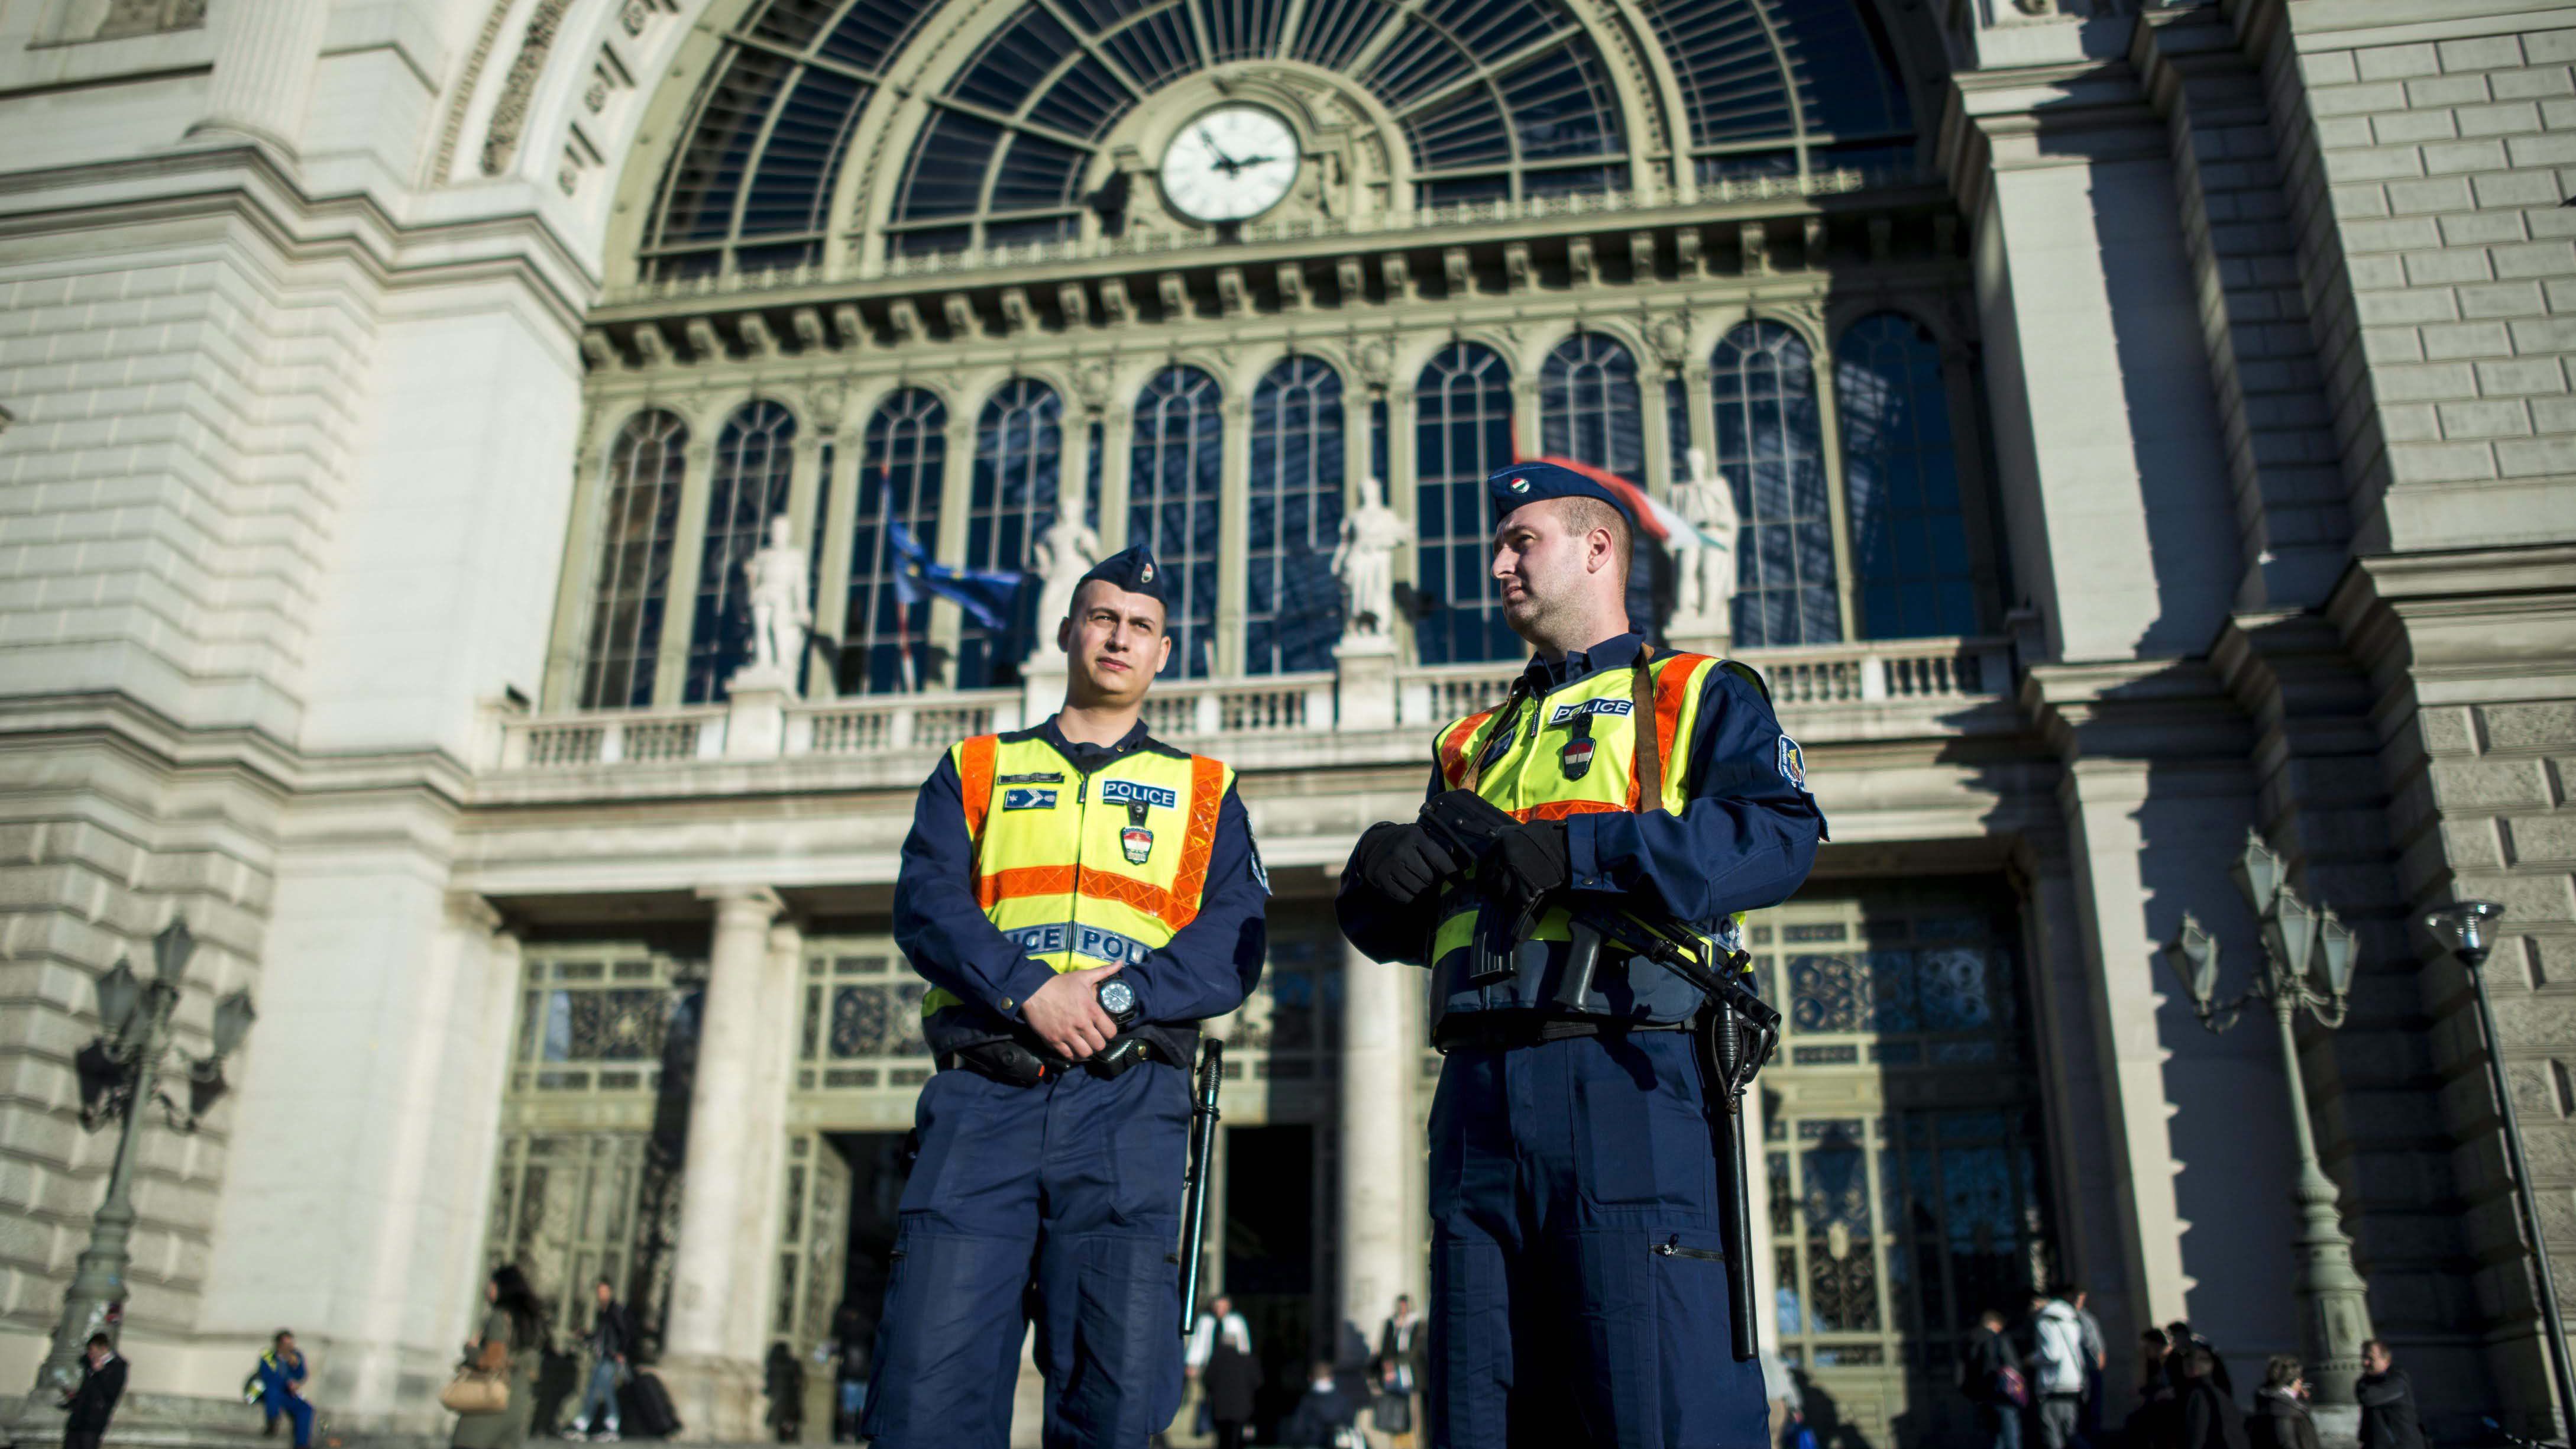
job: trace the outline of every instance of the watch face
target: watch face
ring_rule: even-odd
[[[1132,987],[1122,981],[1113,980],[1100,986],[1098,997],[1099,1003],[1104,1011],[1115,1017],[1133,1009],[1135,1003]]]
[[[1297,137],[1282,119],[1266,109],[1235,104],[1210,110],[1185,125],[1168,146],[1161,166],[1161,184],[1166,201],[1178,212],[1203,223],[1239,221],[1264,213],[1286,195],[1298,174],[1300,159]]]

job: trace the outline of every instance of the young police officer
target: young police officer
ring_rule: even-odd
[[[1757,1365],[1732,1353],[1725,1284],[1721,1242],[1706,1095],[1685,1026],[1702,998],[1661,968],[1604,951],[1586,982],[1565,911],[1542,908],[1573,896],[1679,920],[1731,944],[1736,913],[1782,901],[1805,879],[1823,830],[1795,744],[1782,735],[1756,676],[1710,658],[1648,650],[1625,613],[1632,526],[1606,488],[1571,469],[1530,461],[1494,474],[1488,484],[1498,518],[1492,564],[1508,621],[1537,654],[1498,709],[1456,721],[1436,735],[1432,794],[1466,789],[1510,817],[1469,859],[1419,823],[1381,823],[1363,835],[1343,875],[1338,915],[1351,940],[1373,958],[1429,965],[1432,1036],[1447,1055],[1431,1117],[1432,1296],[1426,1380],[1431,1443],[1444,1449],[1590,1444],[1639,1449],[1760,1449],[1766,1438],[1766,1397]]]
[[[1003,1449],[1025,1322],[1035,1318],[1037,1362],[1047,1381],[1044,1444],[1138,1449],[1174,1417],[1183,1387],[1176,1254],[1197,1021],[1231,1011],[1255,986],[1264,955],[1266,885],[1229,767],[1149,740],[1138,717],[1148,685],[1170,655],[1165,575],[1141,546],[1104,561],[1083,578],[1057,634],[1069,664],[1065,707],[1035,729],[968,740],[949,751],[921,790],[897,888],[894,929],[901,949],[934,988],[923,998],[924,1032],[940,1067],[918,1100],[918,1155],[906,1189],[862,1433],[882,1449]]]

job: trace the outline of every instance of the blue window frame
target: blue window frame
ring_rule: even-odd
[[[677,529],[688,433],[686,423],[668,411],[640,411],[621,428],[610,450],[601,501],[601,523],[579,700],[581,708],[641,707],[651,705]]]
[[[1860,631],[1868,639],[1970,634],[1978,630],[1976,599],[1940,346],[1923,324],[1896,313],[1875,313],[1844,332],[1835,350],[1835,383]]]
[[[969,504],[967,567],[986,570],[1025,571],[1031,567],[1031,545],[1054,519],[1058,501],[1061,455],[1061,401],[1054,389],[1032,379],[1018,378],[1005,382],[985,404],[979,416]],[[960,629],[958,688],[978,688],[1014,683],[1033,641],[1035,589],[1021,589],[1009,628],[996,630],[964,618]]]
[[[1464,342],[1451,344],[1431,359],[1417,378],[1416,405],[1417,653],[1428,664],[1483,662],[1521,657],[1526,649],[1504,621],[1489,572],[1491,527],[1484,484],[1492,471],[1513,460],[1511,376],[1505,360],[1488,348]]]
[[[1135,413],[1129,491],[1129,542],[1149,544],[1166,574],[1171,603],[1167,618],[1174,651],[1164,673],[1170,677],[1204,678],[1214,670],[1218,586],[1222,434],[1221,391],[1214,378],[1196,368],[1175,365],[1155,374],[1140,393]]]
[[[1255,675],[1328,669],[1340,626],[1339,588],[1329,566],[1343,517],[1345,494],[1344,413],[1340,378],[1330,367],[1311,357],[1290,357],[1270,369],[1256,389],[1251,416],[1245,671]]]
[[[1646,484],[1643,429],[1643,402],[1633,355],[1617,341],[1601,334],[1579,332],[1554,348],[1541,367],[1542,452],[1596,466],[1642,486]],[[1655,631],[1655,582],[1659,551],[1641,529],[1634,534],[1627,603],[1632,628],[1651,637]]]
[[[1820,414],[1809,347],[1792,328],[1759,320],[1736,327],[1717,345],[1711,361],[1716,450],[1714,464],[1731,488],[1739,520],[1732,639],[1738,648],[1839,642],[1842,638]]]
[[[872,413],[865,429],[853,522],[838,688],[842,694],[900,692],[937,684],[937,668],[928,638],[928,602],[898,603],[893,585],[897,569],[888,524],[901,522],[926,549],[936,545],[936,519],[943,491],[947,418],[944,403],[928,390],[907,387],[886,398]]]
[[[728,697],[727,678],[752,657],[751,625],[745,565],[762,545],[770,519],[787,511],[796,421],[784,406],[758,399],[736,410],[720,432],[714,456],[683,696],[688,704],[720,701]]]

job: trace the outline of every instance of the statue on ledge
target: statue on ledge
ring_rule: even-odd
[[[769,521],[769,542],[744,561],[753,626],[752,633],[753,658],[732,687],[739,688],[752,681],[780,689],[792,689],[796,667],[802,662],[813,617],[809,599],[808,562],[805,551],[793,543],[790,519],[782,513]]]
[[[1394,615],[1392,555],[1415,537],[1412,526],[1384,503],[1382,481],[1372,476],[1364,479],[1361,505],[1344,518],[1338,544],[1328,566],[1344,587],[1347,611],[1344,641],[1386,638]]]
[[[1735,546],[1740,525],[1732,493],[1724,477],[1710,470],[1706,453],[1695,446],[1686,451],[1688,474],[1670,489],[1674,509],[1691,527],[1691,533],[1673,535],[1667,545],[1674,568],[1674,620],[1711,621],[1722,625],[1735,591]]]
[[[1086,482],[1074,480],[1071,494],[1059,494],[1056,517],[1032,544],[1032,570],[1040,575],[1041,585],[1030,662],[1064,657],[1056,639],[1056,624],[1069,615],[1081,580],[1102,557],[1102,541],[1086,522],[1089,506]]]

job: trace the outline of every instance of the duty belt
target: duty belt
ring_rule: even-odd
[[[1618,1018],[1567,1016],[1531,1009],[1509,1009],[1454,1013],[1442,1020],[1433,1044],[1442,1053],[1461,1050],[1505,1050],[1565,1039],[1643,1032],[1676,1032],[1688,1030],[1690,1023],[1657,1023]]]
[[[1196,1030],[1187,1030],[1190,1048],[1176,1056],[1177,1047],[1165,1038],[1181,1029],[1163,1028],[1153,1033],[1125,1032],[1112,1039],[1096,1057],[1075,1061],[1005,1038],[976,1043],[938,1054],[934,1061],[941,1071],[963,1068],[1002,1084],[1023,1087],[1035,1086],[1079,1068],[1103,1079],[1113,1079],[1148,1057],[1187,1070],[1195,1053]]]

